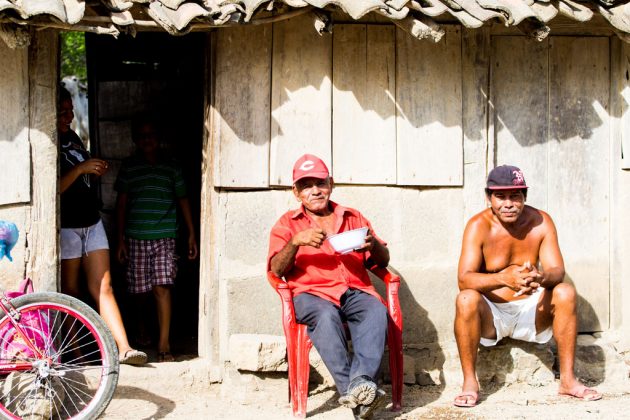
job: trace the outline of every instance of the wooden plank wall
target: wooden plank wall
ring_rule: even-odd
[[[0,102],[0,155],[2,159],[2,165],[0,165],[0,205],[6,204],[25,203],[30,202],[30,180],[31,172],[30,149],[28,136],[29,118],[28,112],[29,102],[28,57],[28,49],[11,50],[5,43],[0,41],[0,75],[0,91],[2,95]]]
[[[584,297],[579,303],[581,331],[597,331],[608,328],[609,321],[610,209],[610,119],[608,114],[610,93],[609,48],[609,37],[552,37],[550,41],[550,92],[548,188],[549,211],[556,221],[561,248],[565,256],[568,277],[574,282],[579,293]]]
[[[332,81],[332,39],[330,35],[317,36],[314,32],[311,18],[307,15],[273,24],[273,66],[272,70],[271,103],[272,110],[269,180],[270,185],[292,185],[292,168],[295,161],[304,153],[312,153],[330,163],[332,155],[331,133]]]
[[[395,29],[391,26],[353,25],[335,25],[333,43],[333,150],[334,178],[337,183],[381,184],[396,184],[396,142],[395,65]]]
[[[217,113],[213,129],[217,139],[215,153],[223,164],[215,166],[215,182],[219,185],[231,187],[267,187],[269,183],[270,105],[271,44],[271,25],[262,25],[252,28],[243,26],[217,31],[216,74],[216,85],[221,87],[216,93],[214,105]]]
[[[439,43],[419,42],[398,29],[396,51],[397,49],[396,80],[397,121],[397,184],[402,185],[463,185],[462,81],[461,32],[460,27],[449,27],[445,35]]]
[[[314,32],[308,15],[273,24],[273,29],[245,27],[220,31],[216,36],[217,56],[214,133],[217,138],[215,145],[219,163],[215,169],[216,186],[232,188],[264,188],[270,186],[290,186],[292,164],[303,153],[315,153],[328,163],[337,183],[356,184],[454,186],[463,184],[462,82],[461,29],[455,26],[448,27],[447,34],[439,44],[420,42],[390,25],[336,24],[334,34],[319,36]]]
[[[548,41],[534,43],[525,37],[513,36],[501,36],[492,38],[492,53],[491,78],[492,82],[491,105],[494,110],[492,121],[490,138],[494,140],[494,163],[498,165],[507,164],[514,165],[522,169],[527,183],[532,187],[528,193],[528,202],[536,207],[547,209],[547,178],[548,102]],[[530,157],[537,156],[536,160]]]
[[[555,221],[569,281],[575,284],[579,295],[580,331],[599,331],[609,326],[610,288],[610,233],[610,118],[608,114],[610,89],[609,54],[609,37],[550,37],[549,41],[534,43],[523,37],[509,36],[492,37],[491,96],[492,117],[489,132],[494,164],[512,164],[522,168],[529,187],[527,203],[548,212]]]

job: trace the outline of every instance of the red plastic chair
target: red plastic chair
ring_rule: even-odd
[[[306,414],[310,368],[309,361],[309,354],[312,344],[306,332],[308,326],[296,322],[291,290],[286,282],[276,276],[273,272],[268,271],[268,281],[281,298],[282,306],[282,322],[286,340],[289,377],[289,400],[292,404],[293,416],[305,419]],[[402,314],[399,303],[398,292],[400,284],[400,277],[383,268],[373,267],[369,270],[384,281],[386,288],[386,301],[389,315],[387,340],[389,349],[389,363],[391,375],[393,411],[400,411],[402,402],[403,366],[402,341]]]

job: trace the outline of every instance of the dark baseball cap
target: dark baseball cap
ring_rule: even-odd
[[[517,167],[508,165],[501,165],[492,169],[488,176],[486,188],[490,190],[524,189],[528,188],[525,181],[522,170]]]

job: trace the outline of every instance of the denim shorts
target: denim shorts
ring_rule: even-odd
[[[103,249],[109,249],[107,237],[101,220],[95,224],[85,228],[62,228],[60,241],[61,243],[61,259],[73,259],[80,258],[90,252]]]

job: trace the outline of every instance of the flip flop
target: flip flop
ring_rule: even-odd
[[[462,392],[455,397],[453,404],[457,407],[467,408],[468,407],[475,407],[477,403],[478,399],[478,393],[473,391],[466,391]],[[462,398],[466,402],[459,402],[456,400],[461,400]],[[472,398],[472,401],[469,399]]]
[[[163,362],[174,362],[175,360],[174,356],[168,351],[164,352],[158,352],[158,362],[162,363]]]
[[[146,364],[147,360],[147,356],[144,352],[137,350],[133,349],[129,349],[119,358],[119,362],[123,364],[136,365],[142,365]]]
[[[596,390],[585,386],[578,391],[571,393],[559,393],[559,395],[571,397],[584,401],[588,402],[592,401],[596,401],[602,399],[603,395]]]

